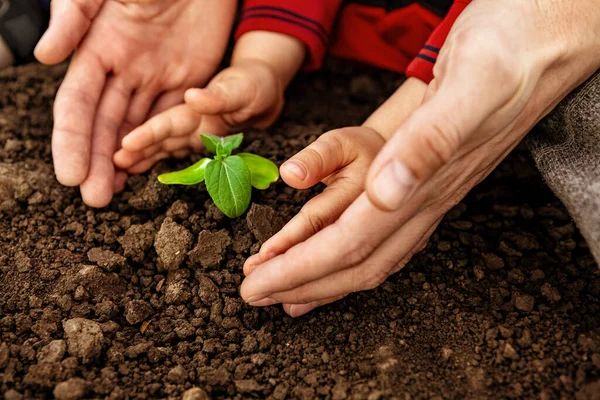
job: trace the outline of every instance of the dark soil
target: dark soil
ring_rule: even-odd
[[[52,99],[65,68],[29,66],[0,73],[0,390],[7,400],[44,398],[75,399],[83,398],[138,399],[161,398],[305,398],[358,399],[401,398],[557,398],[598,399],[600,395],[600,273],[567,212],[542,182],[525,150],[519,149],[445,218],[427,247],[408,266],[374,291],[356,294],[296,320],[290,319],[277,307],[254,309],[242,303],[238,294],[243,262],[274,230],[265,218],[281,225],[320,189],[296,192],[279,182],[274,188],[254,194],[254,207],[248,215],[232,221],[223,216],[200,187],[163,187],[156,183],[157,170],[188,164],[172,162],[144,176],[130,178],[127,189],[106,209],[94,210],[83,205],[77,189],[61,187],[53,178],[50,145]],[[401,78],[386,72],[335,64],[316,75],[303,77],[293,86],[284,118],[267,134],[248,132],[245,149],[281,162],[328,129],[360,123],[398,84]]]

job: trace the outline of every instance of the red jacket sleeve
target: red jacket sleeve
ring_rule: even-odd
[[[433,68],[438,56],[440,50],[444,43],[451,28],[458,17],[472,0],[455,0],[452,6],[443,20],[433,32],[429,38],[426,44],[420,52],[407,68],[406,73],[406,77],[415,77],[429,84],[433,78]]]
[[[263,30],[285,34],[293,37],[303,42],[307,49],[307,55],[304,66],[304,70],[315,70],[321,67],[329,43],[331,31],[339,9],[343,0],[245,0],[242,10],[240,21],[235,33],[235,40],[248,31]]]

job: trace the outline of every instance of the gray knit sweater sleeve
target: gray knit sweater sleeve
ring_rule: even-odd
[[[585,238],[597,263],[600,264],[600,70],[598,72],[561,102],[557,108],[540,123],[529,135],[527,141],[539,170],[549,186],[565,205]]]

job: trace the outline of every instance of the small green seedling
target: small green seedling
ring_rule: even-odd
[[[241,216],[246,210],[250,204],[252,187],[262,190],[266,189],[273,183],[277,181],[279,174],[277,166],[269,160],[257,155],[249,153],[242,153],[235,155],[230,154],[242,144],[243,134],[238,134],[224,137],[202,134],[201,138],[207,151],[215,155],[213,159],[209,158],[204,158],[189,167],[179,171],[158,175],[158,180],[164,184],[194,185],[206,180],[206,186],[209,194],[218,208],[228,217],[233,218]]]

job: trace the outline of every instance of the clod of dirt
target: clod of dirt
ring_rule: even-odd
[[[593,382],[586,384],[576,393],[576,400],[600,400],[600,380],[598,380]]]
[[[66,342],[63,340],[53,340],[39,351],[37,357],[39,362],[60,362],[63,358],[65,354],[67,349]]]
[[[553,303],[557,302],[561,300],[561,296],[557,289],[553,287],[549,283],[545,283],[541,288],[541,293],[546,299],[552,303]]]
[[[73,318],[63,322],[63,327],[67,343],[69,354],[78,357],[85,364],[89,363],[101,354],[102,348],[102,344],[104,337],[100,325],[93,321],[82,318]]]
[[[87,254],[89,261],[93,262],[107,271],[110,272],[114,270],[118,267],[123,267],[126,261],[125,257],[122,256],[111,251],[97,247],[89,250]]]
[[[533,310],[534,306],[535,299],[532,296],[528,295],[517,295],[515,299],[515,305],[517,309],[523,312],[529,313]]]
[[[177,384],[181,384],[185,382],[188,377],[188,375],[185,369],[181,365],[177,365],[177,366],[173,368],[169,371],[167,375],[167,379],[172,383]]]
[[[23,395],[17,391],[13,389],[11,389],[4,393],[4,399],[7,400],[21,400],[23,399]]]
[[[247,215],[246,220],[249,228],[259,243],[261,244],[265,242],[282,228],[284,224],[283,220],[271,207],[253,203]]]
[[[95,298],[106,297],[112,299],[118,299],[121,295],[125,293],[127,286],[124,280],[119,277],[116,273],[109,273],[104,271],[96,265],[83,265],[77,274],[73,277],[69,283],[72,287],[76,287],[76,299],[78,296],[84,296],[88,293]]]
[[[189,253],[190,262],[192,266],[196,266],[200,265],[204,268],[217,267],[223,258],[227,248],[231,243],[231,239],[226,230],[212,231],[204,230],[199,233],[197,244],[194,249]]]
[[[484,262],[487,268],[492,271],[499,270],[503,268],[504,268],[505,264],[502,258],[495,254],[491,253],[485,253],[487,254],[483,254],[483,256]]]
[[[178,268],[184,260],[192,244],[193,236],[187,229],[173,221],[171,218],[166,218],[163,222],[156,236],[154,243],[155,249],[158,255],[159,265],[162,269],[169,270],[174,270]]]
[[[149,304],[142,300],[132,300],[127,303],[125,307],[125,317],[129,324],[134,325],[138,324],[144,320],[153,313],[153,309]]]
[[[144,260],[146,252],[152,245],[154,241],[154,237],[156,232],[153,224],[150,221],[142,225],[138,224],[131,225],[124,235],[117,239],[123,248],[125,257],[128,257],[137,262],[141,262]]]
[[[153,210],[170,203],[175,194],[175,189],[171,186],[161,184],[157,179],[157,174],[152,173],[149,177],[145,186],[141,190],[136,191],[135,195],[130,198],[128,202],[133,208],[140,210]]]
[[[182,400],[210,400],[210,398],[206,392],[203,389],[196,387],[189,389],[184,392],[182,398]]]
[[[166,216],[173,219],[186,220],[189,216],[189,208],[188,204],[181,200],[176,200],[167,211]]]
[[[244,380],[237,380],[235,381],[235,385],[237,389],[240,393],[248,393],[261,391],[263,387],[256,382],[256,380],[252,379],[248,379]]]
[[[80,378],[72,378],[58,384],[57,384],[53,392],[54,395],[57,400],[77,400],[81,399],[85,397],[88,391],[88,386],[86,381]]]
[[[200,275],[196,277],[199,282],[199,292],[198,294],[202,302],[207,305],[212,305],[219,297],[219,289],[211,279],[207,276],[203,274],[198,274]]]
[[[191,295],[186,273],[180,269],[175,271],[170,271],[168,275],[165,291],[165,302],[168,304],[178,305],[187,303],[190,299]]]

